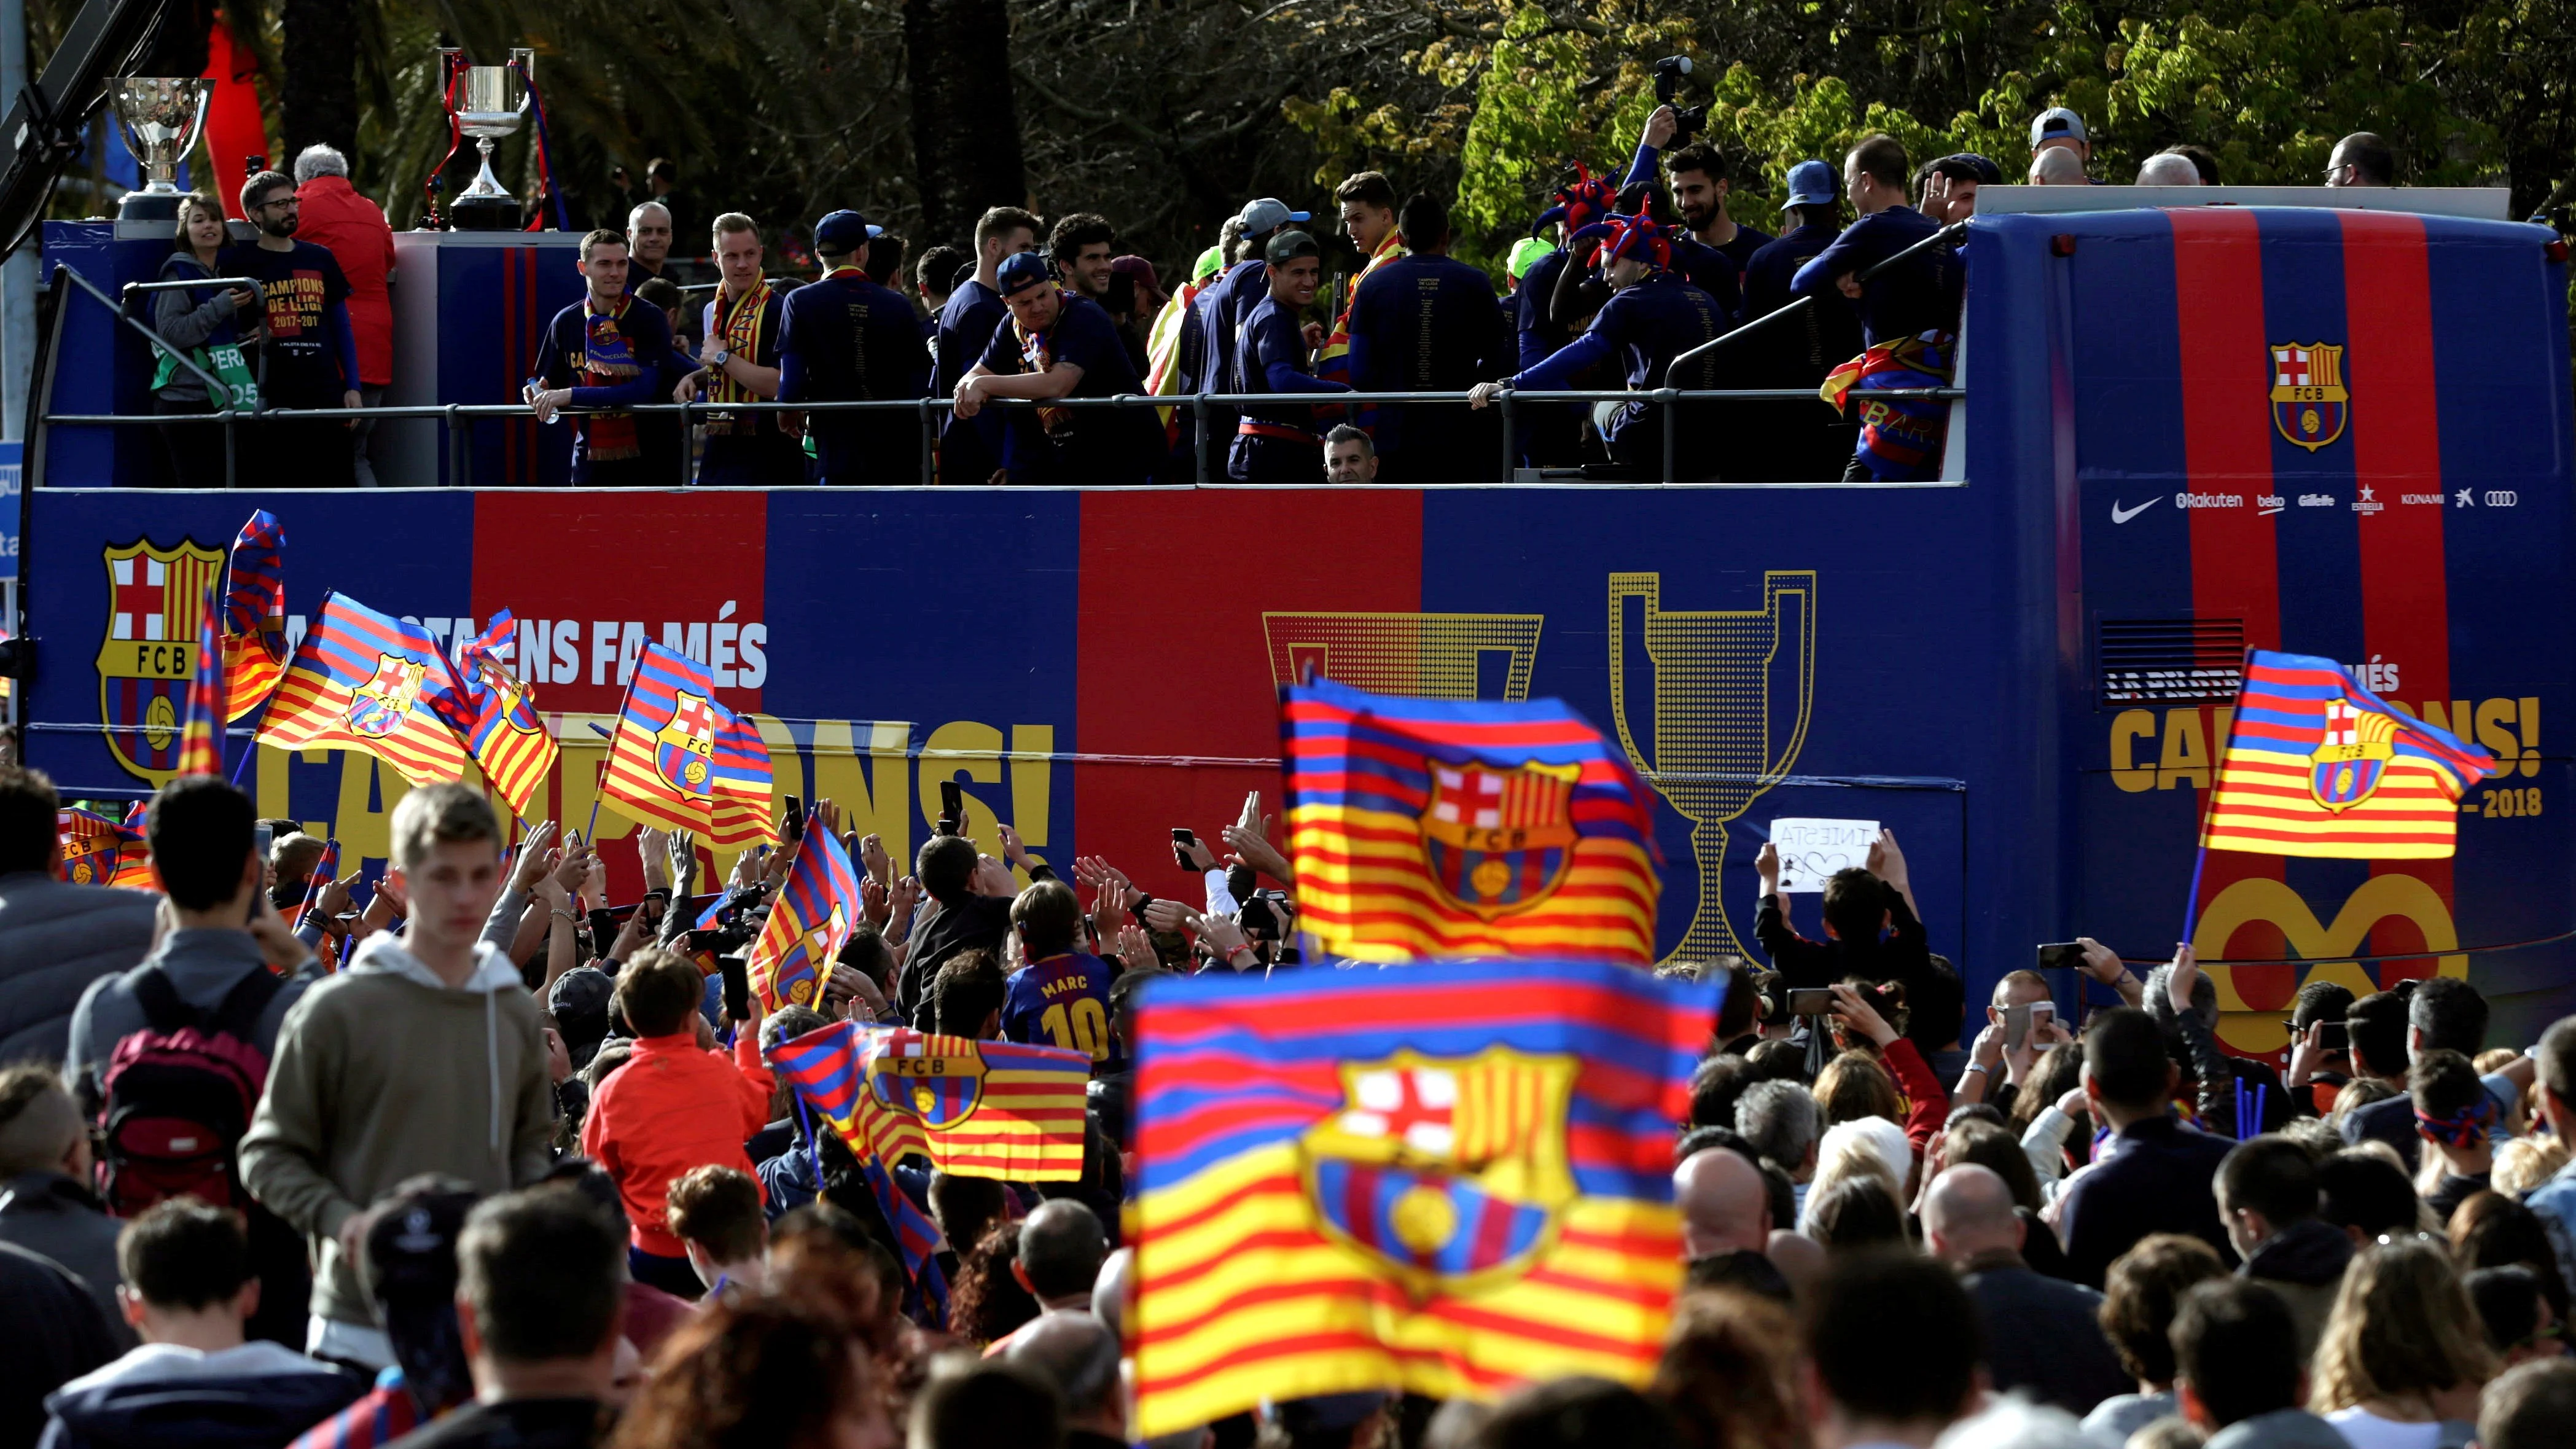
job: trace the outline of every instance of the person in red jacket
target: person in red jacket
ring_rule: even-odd
[[[712,1049],[699,1012],[705,980],[696,966],[667,949],[640,950],[621,972],[612,1005],[637,1035],[630,1058],[597,1087],[582,1132],[582,1150],[614,1178],[631,1222],[629,1269],[636,1280],[692,1300],[704,1291],[680,1240],[668,1227],[667,1195],[673,1182],[697,1166],[718,1165],[753,1172],[744,1142],[767,1123],[774,1079],[759,1058],[759,1003],[739,1027],[732,1059]]]
[[[383,208],[354,191],[344,154],[318,142],[304,149],[292,164],[300,212],[297,237],[327,248],[339,266],[350,289],[346,305],[355,342],[363,407],[379,407],[391,382],[392,321],[388,291],[396,259],[392,234]],[[361,419],[353,430],[354,472],[358,487],[377,486],[369,457],[375,420]]]

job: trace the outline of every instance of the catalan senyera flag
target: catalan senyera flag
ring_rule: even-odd
[[[282,523],[268,510],[256,510],[240,532],[231,550],[224,608],[223,651],[231,723],[248,716],[263,706],[278,684],[286,666]]]
[[[1618,748],[1558,699],[1518,702],[1447,701],[1373,694],[1323,680],[1282,689],[1283,750],[1288,764],[1287,813],[1301,922],[1325,952],[1353,959],[1387,961],[1446,955],[1541,955],[1595,957],[1642,963],[1653,960],[1657,899],[1649,797]]]
[[[336,870],[339,859],[339,843],[334,839],[326,839],[324,850],[313,866],[304,895],[285,916],[286,924],[292,929],[300,926],[315,906],[323,886],[336,879]]]
[[[612,741],[600,787],[601,799],[636,821],[663,829],[696,831],[713,847],[737,847],[777,840],[770,810],[772,771],[766,746],[750,723],[717,702],[706,665],[649,641],[638,658]]]
[[[786,1005],[816,1006],[827,974],[862,913],[857,874],[841,841],[830,831],[808,827],[797,847],[797,855],[746,965],[751,986],[758,994],[765,1012],[773,1012]]]
[[[203,598],[194,670],[186,696],[180,751],[176,769],[178,776],[224,775],[223,740],[228,718],[220,621],[216,598],[210,590]]]
[[[536,795],[559,760],[560,748],[535,709],[532,688],[517,677],[506,658],[516,647],[516,625],[508,609],[495,614],[485,632],[462,647],[457,674],[459,716],[451,721],[486,776],[523,820],[531,817]]]
[[[260,743],[288,749],[359,749],[388,762],[415,786],[462,779],[468,759],[466,745],[449,721],[466,713],[451,666],[435,639],[422,627],[375,611],[333,592],[324,601],[271,700],[255,738]]]
[[[2361,687],[2344,667],[2330,659],[2257,650],[2250,653],[2204,827],[2204,847],[2265,854],[2343,858],[2447,858],[2455,853],[2459,797],[2469,785],[2497,773],[2493,755],[2392,706]]]
[[[115,882],[121,855],[127,842],[139,834],[116,821],[84,808],[68,807],[57,810],[57,830],[60,847],[59,877],[76,884],[103,885]]]
[[[906,1028],[865,1028],[845,1021],[784,1044],[772,1058],[816,1110],[862,1159],[871,1153],[890,1164],[917,1152],[948,1173],[1024,1181],[1076,1181],[1081,1177],[1089,1056],[1079,1051],[925,1033]]]
[[[1681,1272],[1681,1220],[1672,1200],[1673,1125],[1688,1115],[1688,1078],[1713,1024],[1722,984],[1666,980],[1608,961],[1529,960],[1424,963],[1375,972],[1301,972],[1283,980],[1206,976],[1154,982],[1139,1011],[1134,1305],[1128,1321],[1142,1439],[1214,1420],[1265,1400],[1396,1387],[1438,1397],[1495,1398],[1525,1381],[1581,1373],[1642,1385],[1655,1368]]]

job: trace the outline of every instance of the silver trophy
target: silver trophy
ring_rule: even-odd
[[[461,134],[475,138],[482,161],[477,177],[454,198],[453,207],[461,225],[475,227],[474,214],[507,214],[507,225],[514,226],[518,198],[498,181],[490,167],[495,141],[518,132],[531,103],[528,81],[533,61],[533,49],[513,48],[509,65],[454,64],[446,104]]]
[[[203,78],[112,77],[107,92],[129,148],[140,164],[146,185],[121,199],[119,220],[175,220],[181,193],[173,182],[176,165],[191,152],[203,130],[213,83]]]

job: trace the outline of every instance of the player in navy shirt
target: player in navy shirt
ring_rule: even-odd
[[[1235,341],[1237,359],[1232,389],[1240,393],[1345,393],[1351,388],[1313,377],[1309,351],[1321,342],[1321,326],[1300,325],[1302,310],[1311,304],[1321,282],[1320,247],[1308,233],[1288,229],[1272,236],[1265,250],[1265,293],[1244,319]],[[1311,483],[1318,481],[1322,448],[1310,404],[1252,404],[1241,414],[1228,456],[1227,475],[1238,482]]]
[[[1593,178],[1578,168],[1576,180],[1557,191],[1557,203],[1534,220],[1530,233],[1536,237],[1554,226],[1559,246],[1531,264],[1524,273],[1514,303],[1518,347],[1517,370],[1532,370],[1574,339],[1572,329],[1552,318],[1552,303],[1558,278],[1570,259],[1562,237],[1610,213],[1617,190],[1608,178]],[[1515,410],[1521,460],[1528,466],[1569,466],[1579,461],[1581,448],[1580,410],[1570,403],[1527,404]]]
[[[1849,300],[1838,293],[1816,296],[1798,311],[1734,345],[1744,349],[1748,386],[1815,389],[1835,367],[1861,353],[1863,343],[1859,319]],[[1830,246],[1839,233],[1840,182],[1830,163],[1808,159],[1789,168],[1786,212],[1793,226],[1756,253],[1746,275],[1745,323],[1753,322],[1792,304],[1791,280],[1802,266]],[[1745,436],[1747,472],[1760,481],[1814,481],[1840,477],[1852,452],[1853,430],[1830,406],[1814,399],[1745,404],[1755,417]]]
[[[923,395],[929,376],[929,358],[912,305],[897,293],[867,276],[856,262],[880,231],[853,210],[829,213],[814,228],[815,253],[827,269],[823,278],[786,296],[780,337],[781,401],[914,400]],[[815,456],[815,481],[827,485],[902,484],[919,482],[920,422],[911,409],[808,413],[805,428]]]
[[[983,354],[955,388],[958,417],[973,419],[991,397],[1049,400],[1141,394],[1142,388],[1110,317],[1099,305],[1059,289],[1044,258],[1030,251],[1004,261],[996,276],[1010,319],[995,330]],[[1162,435],[1152,410],[1143,408],[1082,408],[991,409],[1011,413],[1004,436],[1003,461],[1010,483],[1140,483],[1148,481],[1159,459]]]
[[[1450,235],[1446,207],[1435,197],[1416,195],[1403,203],[1396,230],[1406,253],[1381,264],[1361,280],[1349,316],[1351,379],[1359,392],[1460,391],[1513,368],[1516,341],[1486,273],[1444,255]],[[1501,435],[1461,407],[1379,405],[1375,411],[1374,443],[1382,465],[1381,481],[1488,481],[1494,476]]]
[[[975,234],[978,255],[975,274],[957,284],[940,313],[933,384],[937,395],[952,395],[965,374],[977,363],[1008,314],[995,283],[1004,258],[1035,250],[1039,219],[1018,207],[994,207],[978,219]],[[998,410],[977,417],[955,412],[940,432],[939,478],[946,484],[979,484],[989,482],[1000,467],[1004,419]]]
[[[649,473],[635,415],[618,410],[668,398],[664,369],[671,359],[670,325],[662,310],[626,293],[627,239],[615,230],[600,229],[587,234],[580,245],[579,267],[587,282],[586,297],[557,313],[544,333],[536,374],[522,390],[540,423],[551,423],[563,408],[583,409],[573,415],[572,483],[585,486],[669,486],[672,480]]]
[[[1673,203],[1692,238],[1726,255],[1741,275],[1758,251],[1775,238],[1758,228],[1733,220],[1728,209],[1731,186],[1727,160],[1717,148],[1704,141],[1682,146],[1664,157]]]
[[[1866,139],[1852,149],[1845,163],[1845,182],[1860,219],[1795,274],[1790,285],[1795,295],[1840,295],[1856,301],[1866,342],[1872,345],[1929,331],[1954,332],[1960,307],[1962,271],[1957,255],[1946,246],[1928,247],[1901,264],[1862,283],[1858,274],[1937,233],[1939,225],[1907,204],[1908,164],[1901,144],[1881,134]]]
[[[1119,1072],[1125,1067],[1111,1022],[1109,990],[1118,970],[1101,958],[1074,950],[1080,925],[1079,903],[1071,888],[1058,880],[1035,881],[1012,902],[1009,919],[1020,940],[1027,964],[1009,978],[1002,1014],[1002,1036],[1008,1041],[1081,1051],[1091,1058],[1094,1076]]]
[[[1276,198],[1260,198],[1248,204],[1238,218],[1246,258],[1224,268],[1190,303],[1191,311],[1184,319],[1181,391],[1185,394],[1239,391],[1234,382],[1238,369],[1237,340],[1244,318],[1268,295],[1267,265],[1264,259],[1267,243],[1289,225],[1310,220],[1309,212],[1293,211]],[[1206,414],[1211,455],[1226,456],[1240,416],[1231,408],[1211,405]]]
[[[1569,241],[1576,249],[1598,237],[1600,261],[1612,294],[1582,337],[1503,384],[1482,383],[1470,392],[1471,406],[1482,407],[1502,388],[1560,390],[1593,363],[1615,359],[1623,365],[1627,389],[1708,388],[1714,364],[1705,358],[1677,372],[1671,367],[1675,357],[1727,331],[1727,320],[1712,297],[1668,269],[1669,239],[1664,229],[1643,218],[1615,214],[1606,221],[1583,227]],[[1652,403],[1602,403],[1593,418],[1616,462],[1643,473],[1661,474],[1661,419]],[[1673,473],[1679,480],[1703,476],[1710,470],[1716,437],[1712,429],[1679,427]]]

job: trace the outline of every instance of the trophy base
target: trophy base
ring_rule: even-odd
[[[453,228],[462,231],[517,231],[522,225],[520,204],[516,198],[505,194],[494,196],[460,194],[450,204],[448,210]]]
[[[117,218],[120,222],[167,222],[175,224],[181,203],[187,193],[175,191],[157,191],[138,190],[125,195],[119,202]]]

